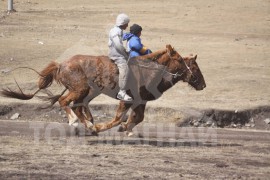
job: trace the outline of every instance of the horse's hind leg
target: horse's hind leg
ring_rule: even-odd
[[[79,107],[77,107],[73,109],[73,110],[76,115],[80,120],[81,123],[83,123],[86,129],[91,129],[93,126],[93,124],[84,116],[83,111],[83,107],[81,106]]]
[[[66,111],[69,121],[69,125],[71,125],[77,121],[78,119],[79,118],[81,122],[85,124],[87,128],[92,126],[92,123],[87,123],[86,119],[82,111],[83,111],[83,108],[84,104],[82,103],[86,93],[83,93],[87,91],[77,92],[70,91],[66,96],[61,96],[63,97],[59,98],[59,103],[62,108]],[[68,107],[71,102],[74,102],[72,108]]]
[[[85,126],[86,128],[91,130],[94,122],[93,117],[91,113],[88,105],[91,100],[100,94],[100,91],[95,90],[94,88],[88,87],[82,92],[86,92],[84,93],[80,93],[80,96],[78,96],[77,100],[74,100],[73,106],[72,108],[74,112]]]
[[[89,120],[93,125],[94,121],[94,120],[90,110],[88,106],[88,105],[84,107],[83,106],[84,113],[85,111],[86,119]]]
[[[91,88],[91,86],[88,94],[84,99],[83,102],[84,104],[83,109],[87,120],[91,122],[93,125],[94,121],[94,120],[88,105],[90,101],[96,97],[100,94],[100,91],[99,91],[94,88]]]
[[[99,123],[94,125],[93,130],[98,133],[99,132],[107,130],[120,124],[122,121],[123,116],[127,113],[128,109],[132,106],[132,104],[123,102],[124,101],[120,101],[120,103],[117,110],[115,118],[112,121],[104,123]]]
[[[61,108],[64,109],[67,115],[69,121],[69,125],[71,125],[77,121],[78,117],[77,117],[69,106],[69,105],[72,101],[73,98],[72,97],[74,96],[72,92],[69,92],[67,95],[63,96],[60,97],[58,101],[60,105]]]

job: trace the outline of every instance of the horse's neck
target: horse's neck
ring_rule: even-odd
[[[175,85],[179,80],[180,79],[173,78],[172,76],[168,78],[167,76],[167,78],[163,77],[161,82],[159,83],[158,88],[161,93],[163,93]]]
[[[145,81],[148,82],[155,82],[156,80],[160,82],[157,84],[156,84],[159,92],[162,94],[173,86],[179,81],[181,80],[181,79],[177,77],[175,78],[173,77],[174,71],[175,68],[171,67],[174,66],[174,63],[170,57],[165,54],[168,51],[165,49],[163,49],[147,55],[136,57],[136,60],[140,61],[141,60],[150,60],[154,61],[152,66],[148,66],[151,67],[155,67],[154,64],[155,63],[159,64],[159,65],[163,66],[160,70],[162,71],[157,71],[153,72],[154,74],[146,76],[144,77],[146,78]],[[147,71],[148,71],[149,74],[149,68]]]
[[[171,67],[169,67],[173,64],[171,64],[172,62],[172,60],[168,54],[167,56],[167,50],[162,50],[155,53],[157,54],[154,54],[154,58],[153,61],[157,62],[158,64],[166,66],[167,70],[170,71],[171,71]]]
[[[159,50],[150,54],[145,55],[136,57],[136,59],[141,60],[148,60],[146,59],[150,60],[148,59],[155,61],[156,61],[156,57],[157,58],[163,54],[166,53],[166,49],[162,49],[164,50]]]
[[[131,65],[132,71],[134,75],[134,77],[137,77],[137,80],[141,79],[142,77],[143,81],[139,81],[146,84],[140,84],[140,87],[144,85],[151,89],[153,88],[157,88],[161,94],[170,88],[176,83],[180,80],[176,78],[173,78],[173,73],[169,72],[167,66],[162,65],[152,61],[145,61],[135,60],[129,65]]]

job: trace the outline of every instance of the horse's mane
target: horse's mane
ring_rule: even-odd
[[[128,61],[128,64],[131,65],[139,66],[141,68],[145,69],[162,70],[166,69],[166,66],[163,65],[158,63],[156,60],[157,59],[162,55],[167,52],[166,49],[161,49],[163,50],[159,50],[150,54],[145,55],[141,56],[137,56],[132,58]]]
[[[153,60],[159,56],[165,53],[166,51],[166,49],[161,49],[163,50],[159,50],[155,52],[145,55],[141,56],[138,56],[133,59],[137,60]]]

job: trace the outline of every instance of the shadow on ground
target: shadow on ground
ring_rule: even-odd
[[[210,142],[190,141],[169,141],[142,139],[137,139],[119,140],[114,139],[112,140],[90,140],[88,141],[88,145],[104,144],[119,145],[148,145],[158,147],[202,147],[226,147],[243,146],[240,144],[232,144],[220,143]]]
[[[152,107],[148,107],[145,114],[145,122],[165,122],[174,123],[180,127],[209,127],[232,128],[242,128],[257,129],[268,130],[270,129],[269,125],[266,120],[270,118],[270,106],[262,106],[254,108],[241,110],[232,110],[210,109],[202,110],[187,108],[183,110],[179,110],[170,108]],[[59,108],[59,106],[54,106],[46,109],[42,108],[45,105],[11,103],[7,105],[0,105],[0,120],[6,120],[11,118],[14,113],[19,113],[18,119],[28,121],[35,121],[58,122],[67,122],[67,118],[64,111]],[[117,107],[116,105],[91,105],[90,107],[96,123],[97,122],[107,121],[113,118]],[[155,118],[150,111],[160,112],[155,114]],[[168,117],[172,117],[173,118],[168,120]]]

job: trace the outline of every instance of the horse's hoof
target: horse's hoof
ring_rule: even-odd
[[[78,136],[98,136],[98,132],[94,131],[90,129],[87,129],[82,126],[78,127],[75,127],[75,135]]]
[[[128,137],[133,137],[134,135],[134,133],[129,131],[126,132],[126,133]]]
[[[122,126],[121,125],[118,129],[118,132],[125,132],[126,130],[126,128]]]
[[[86,136],[98,136],[98,133],[96,131],[88,130],[90,129],[86,130],[85,135]]]
[[[69,125],[71,125],[78,122],[78,119],[76,115],[75,115],[73,111],[72,112],[73,114],[72,115],[68,115]]]
[[[98,136],[98,132],[94,131],[90,132],[93,133],[90,135],[94,136]]]
[[[76,128],[78,128],[79,124],[78,122],[74,122],[74,123],[68,125],[75,127]]]
[[[94,124],[92,122],[88,121],[85,122],[86,124],[85,123],[86,127],[87,128],[92,130],[94,128]]]
[[[90,131],[92,136],[98,136],[98,132],[95,126],[93,124],[93,126],[88,128],[88,131]]]
[[[74,133],[75,131],[75,136],[79,136],[80,135],[80,131],[79,128],[75,127]]]

